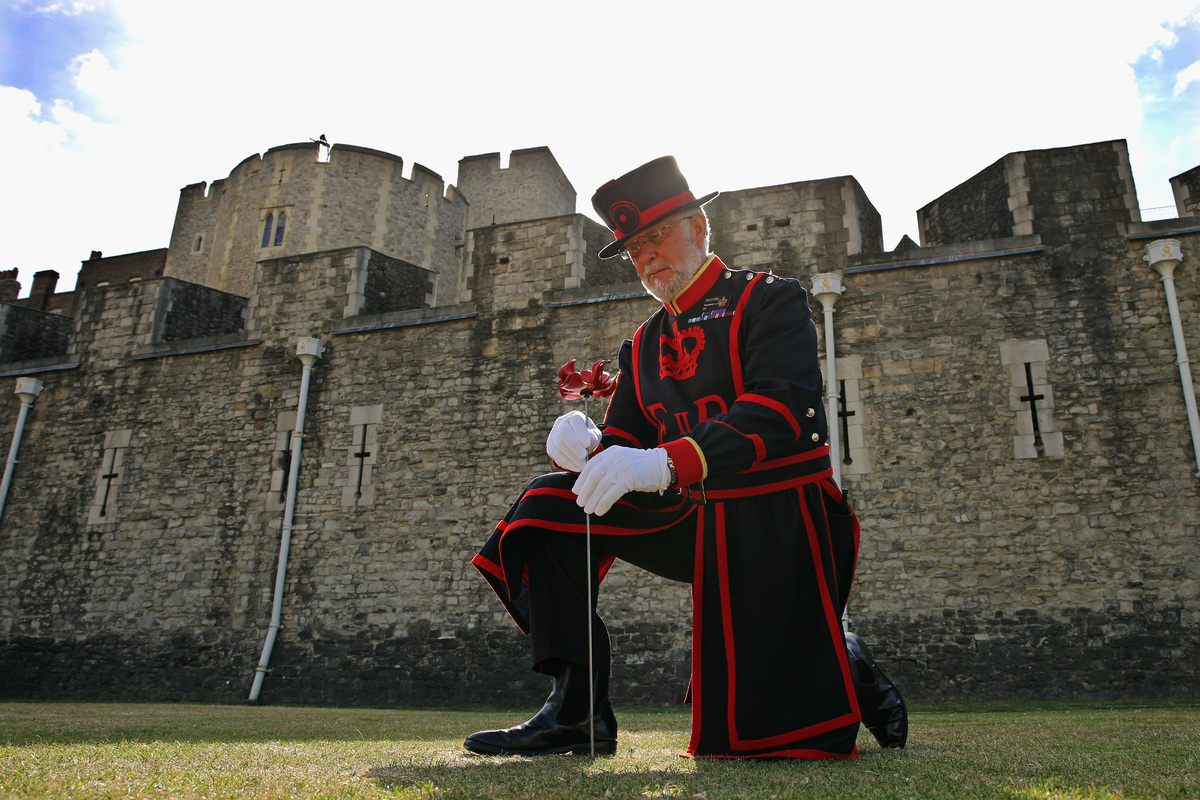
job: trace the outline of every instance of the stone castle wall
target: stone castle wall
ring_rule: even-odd
[[[159,301],[159,309],[162,320],[161,332],[157,337],[158,341],[165,342],[181,341],[236,333],[244,329],[246,313],[246,300],[242,297],[171,279],[167,279],[161,282],[164,292]]]
[[[507,168],[502,168],[500,153],[493,153],[466,157],[459,161],[457,187],[470,201],[468,228],[476,228],[574,214],[577,200],[575,190],[548,148],[540,147],[512,151]]]
[[[880,217],[854,177],[844,177],[724,192],[704,207],[710,221],[711,237],[710,246],[728,265],[741,269],[768,270],[791,278],[839,269],[851,255],[883,252]]]
[[[495,308],[520,308],[537,303],[555,291],[586,286],[596,287],[638,280],[631,262],[619,258],[602,260],[597,257],[598,250],[612,240],[611,232],[583,215],[573,215],[477,228],[469,233],[470,266],[464,273],[464,295]]]
[[[76,290],[92,287],[106,283],[116,283],[149,277],[157,277],[162,276],[168,252],[167,247],[154,250],[104,257],[99,252],[93,253],[91,258],[82,262],[76,282]]]
[[[64,355],[67,351],[75,322],[70,318],[5,303],[0,305],[0,363],[29,360]]]
[[[348,145],[334,145],[326,162],[319,159],[320,147],[315,143],[280,146],[246,159],[223,180],[214,182],[206,194],[203,182],[182,189],[164,274],[246,296],[253,290],[253,264],[259,260],[362,245],[436,274],[436,304],[454,303],[460,266],[458,253],[465,231],[466,201],[436,174],[416,164],[409,179],[402,177],[403,159],[387,153]],[[280,213],[287,215],[281,243],[277,245],[275,228],[264,236],[268,214],[277,227]]]
[[[1064,148],[1009,154],[918,211],[922,247],[1039,234],[1050,244],[1117,234],[1115,225],[1140,220],[1125,141],[1114,141]]]
[[[1171,183],[1177,211],[1180,217],[1189,216],[1200,216],[1200,167],[1196,167],[1172,178]]]
[[[868,639],[893,643],[898,672],[941,697],[964,699],[1096,694],[1133,696],[1170,693],[1173,682],[1194,680],[1195,665],[1177,655],[1196,647],[1200,592],[1200,497],[1165,305],[1162,285],[1141,259],[1145,240],[1089,240],[1085,259],[1077,249],[1045,247],[1037,236],[988,242],[975,254],[943,252],[906,265],[857,263],[844,272],[848,291],[837,307],[840,354],[861,359],[860,397],[874,469],[849,481],[863,519],[863,547],[850,614]],[[1181,291],[1185,316],[1200,311],[1195,238]],[[1025,447],[1032,437],[1030,394],[1037,394],[1042,451]],[[1189,347],[1200,345],[1200,332],[1192,327]],[[1026,362],[1034,376],[1034,392],[1026,384]]]
[[[289,443],[299,404],[298,336],[318,337],[325,349],[312,375],[282,626],[262,695],[265,702],[427,705],[522,704],[545,688],[527,670],[527,646],[468,561],[525,482],[547,468],[543,435],[564,408],[554,377],[564,361],[609,358],[657,304],[640,290],[628,262],[595,260],[596,225],[576,214],[473,229],[466,293],[449,305],[421,293],[435,280],[418,266],[360,245],[257,261],[241,330],[227,331],[236,301],[193,339],[165,340],[174,319],[229,295],[159,279],[86,290],[68,351],[59,360],[0,364],[0,394],[11,376],[36,373],[47,386],[31,410],[17,473],[0,526],[0,690],[4,697],[244,701],[270,616]],[[1139,224],[1128,216],[1119,152],[1104,143],[1022,155],[1030,232],[883,253],[874,210],[852,178],[726,192],[710,205],[714,250],[729,262],[800,277],[840,269],[846,287],[835,312],[838,365],[854,458],[842,468],[864,535],[849,616],[911,700],[1182,695],[1193,693],[1200,633],[1200,493],[1161,280],[1142,261],[1143,247],[1160,237],[1180,239],[1185,258],[1174,279],[1184,320],[1200,317],[1200,240],[1195,219]],[[600,596],[614,644],[614,694],[624,704],[676,704],[689,675],[690,604],[686,587],[617,565]],[[2,403],[0,430],[12,430],[18,404]],[[1200,353],[1200,330],[1186,321],[1187,347]],[[967,182],[996,183],[989,169]],[[952,228],[940,206],[927,215]]]

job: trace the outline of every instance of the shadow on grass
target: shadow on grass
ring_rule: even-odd
[[[392,709],[260,706],[210,706],[173,704],[57,703],[0,703],[0,744],[12,746],[33,745],[93,745],[117,742],[143,743],[176,742],[197,744],[212,743],[308,743],[324,741],[380,742],[453,737],[461,730],[464,738],[497,712],[433,709]]]
[[[760,796],[755,789],[780,785],[801,787],[813,781],[823,783],[841,773],[844,778],[853,779],[854,772],[904,755],[895,751],[875,751],[856,760],[807,761],[795,759],[690,759],[677,754],[654,752],[628,753],[623,750],[616,757],[593,759],[578,756],[492,757],[464,754],[460,757],[422,760],[369,767],[363,774],[382,789],[441,797],[599,797],[609,793],[616,796],[692,796],[718,790],[746,796]]]
[[[885,772],[912,757],[909,751],[881,750],[867,732],[860,733],[860,758],[827,760],[690,758],[683,756],[689,737],[688,715],[677,711],[626,713],[617,754],[596,759],[570,755],[501,757],[476,755],[444,741],[437,752],[408,750],[388,762],[365,767],[363,775],[382,789],[409,797],[515,797],[558,798],[630,797],[769,797],[763,789],[858,781],[875,771]]]

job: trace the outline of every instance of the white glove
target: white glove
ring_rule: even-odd
[[[670,481],[667,452],[661,448],[643,449],[614,446],[601,452],[589,460],[576,481],[574,490],[577,495],[577,504],[590,514],[604,515],[625,494],[631,491],[662,491],[669,487]]]
[[[573,472],[580,472],[584,467],[590,454],[598,445],[601,439],[601,432],[589,417],[578,411],[572,411],[559,417],[554,424],[546,442],[546,451],[556,464]]]

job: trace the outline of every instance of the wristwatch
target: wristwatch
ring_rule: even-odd
[[[672,460],[669,456],[668,459],[667,464],[670,476],[670,480],[668,486],[668,488],[676,490],[679,488],[679,480],[676,468]]]

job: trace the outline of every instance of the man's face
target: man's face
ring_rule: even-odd
[[[703,245],[705,230],[702,216],[696,215],[677,219],[664,231],[664,225],[656,225],[650,230],[628,241],[626,247],[635,265],[639,278],[647,290],[661,302],[669,302],[675,299],[688,284],[707,258]]]

